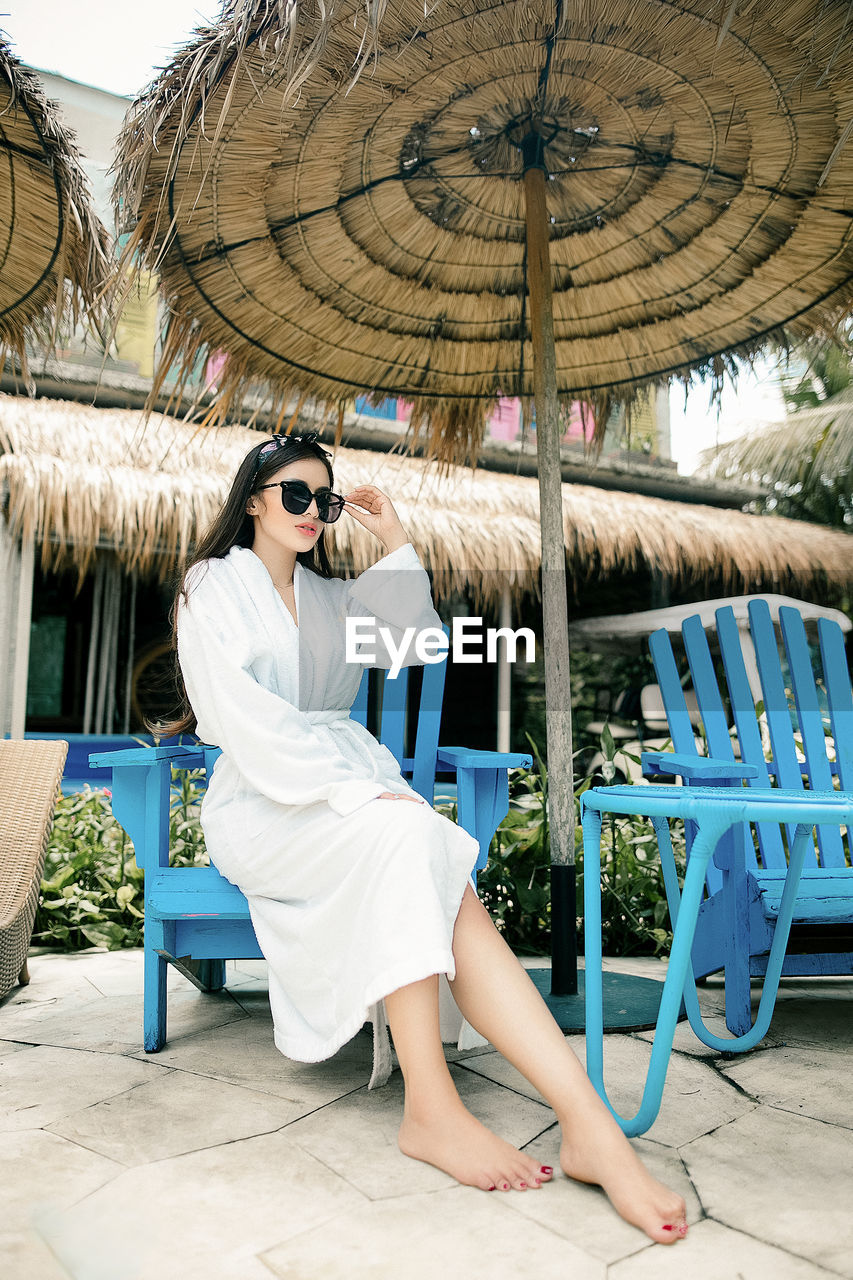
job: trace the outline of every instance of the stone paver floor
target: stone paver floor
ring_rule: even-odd
[[[288,1062],[274,1049],[263,962],[228,963],[228,990],[206,996],[170,969],[169,1042],[157,1056],[141,1051],[141,951],[71,955],[37,954],[31,958],[32,982],[0,1003],[0,1128],[4,1175],[0,1217],[0,1272],[6,1280],[415,1280],[508,1280],[522,1275],[549,1280],[804,1280],[853,1275],[853,1092],[849,1079],[853,1038],[853,981],[833,978],[785,981],[769,1037],[753,1052],[732,1058],[713,1053],[680,1024],[660,1117],[636,1146],[655,1173],[685,1194],[691,1230],[686,1242],[658,1247],[618,1218],[600,1191],[560,1177],[539,1191],[486,1196],[400,1154],[395,1143],[402,1098],[399,1071],[383,1089],[367,1092],[372,1043],[365,1029],[331,1061],[312,1066]],[[516,1144],[556,1167],[559,1141],[553,1115],[533,1088],[488,1047],[449,1055],[461,1095],[474,1114]],[[606,1045],[607,1076],[614,1106],[636,1109],[652,1033],[608,1035]],[[716,1026],[722,1009],[721,982],[712,980],[701,992],[703,1010]],[[660,978],[661,961],[608,961],[612,968]],[[582,1058],[583,1037],[570,1038]]]

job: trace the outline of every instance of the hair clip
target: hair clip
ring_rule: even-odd
[[[269,455],[291,443],[308,444],[314,444],[319,446],[319,434],[316,430],[299,434],[289,434],[278,432],[274,433],[271,439],[261,447],[256,457],[256,471],[262,465],[262,461]],[[323,451],[327,457],[331,456],[324,448]]]

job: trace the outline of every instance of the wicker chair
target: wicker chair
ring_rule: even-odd
[[[25,986],[28,981],[27,956],[32,934],[47,846],[68,746],[64,741],[0,740],[0,999],[18,983]]]

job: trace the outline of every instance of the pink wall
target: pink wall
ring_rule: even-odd
[[[504,441],[514,441],[521,435],[521,404],[519,399],[502,397],[498,402],[496,409],[487,426],[487,434],[491,439]],[[568,426],[562,438],[564,441],[590,440],[593,432],[593,420],[588,406],[579,402],[571,402]],[[536,424],[531,424],[534,430]]]
[[[487,438],[494,440],[511,442],[519,438],[521,433],[521,401],[515,397],[500,397],[495,410],[487,425]],[[562,438],[566,441],[590,440],[593,433],[593,419],[588,406],[580,402],[572,402],[569,413],[568,427]],[[411,415],[412,403],[398,398],[396,402],[396,421],[407,422]],[[369,415],[371,410],[365,407],[362,412]],[[535,431],[535,422],[531,428]]]

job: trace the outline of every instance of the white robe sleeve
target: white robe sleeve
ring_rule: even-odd
[[[319,737],[307,716],[286,700],[261,685],[247,669],[252,657],[238,637],[224,638],[212,618],[200,606],[181,602],[177,616],[178,656],[189,700],[197,719],[200,738],[222,749],[253,789],[283,805],[302,805],[324,800],[343,817],[388,789],[381,783],[360,776],[343,757],[330,754],[328,739]]]
[[[412,544],[408,543],[383,557],[347,584],[347,617],[362,619],[371,638],[363,644],[363,664],[387,669],[394,664],[395,656],[380,634],[381,627],[398,653],[408,631],[418,632],[428,629],[441,629],[442,622],[433,605],[429,579]],[[414,644],[410,643],[401,665],[420,665],[420,659],[415,655]],[[366,654],[374,652],[376,656],[367,660]]]

